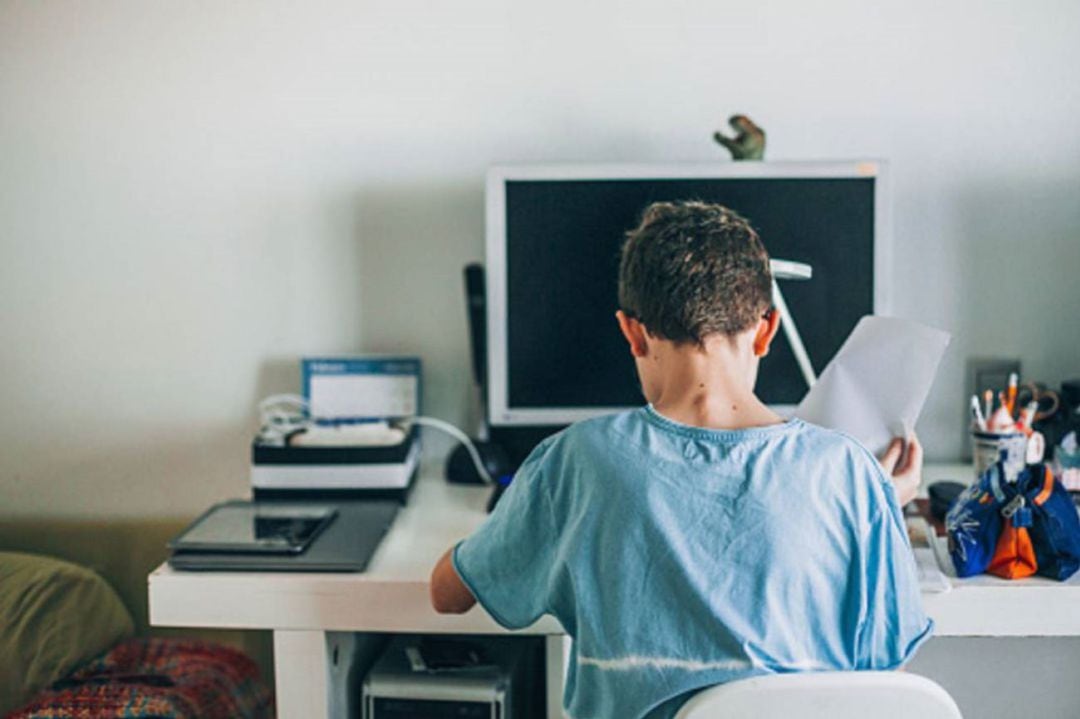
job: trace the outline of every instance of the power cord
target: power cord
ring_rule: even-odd
[[[457,427],[450,423],[440,419],[422,416],[415,416],[406,420],[420,425],[438,429],[460,441],[468,452],[479,475],[486,485],[495,485],[494,481],[484,464],[475,445],[470,437]]]
[[[305,430],[314,424],[308,413],[308,402],[303,396],[292,394],[276,394],[264,398],[258,405],[260,421],[259,440],[263,444],[284,446],[292,433]]]

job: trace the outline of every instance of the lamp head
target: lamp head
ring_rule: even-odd
[[[776,280],[809,280],[812,276],[812,267],[804,263],[786,260],[770,259],[770,268],[772,276]]]

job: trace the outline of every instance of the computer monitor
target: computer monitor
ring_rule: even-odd
[[[692,199],[723,204],[745,216],[758,231],[771,257],[810,265],[812,279],[779,283],[813,368],[820,373],[863,315],[888,313],[888,206],[882,162],[783,163],[741,162],[716,165],[550,165],[493,167],[487,177],[486,236],[487,312],[487,416],[493,428],[556,426],[644,404],[632,357],[616,323],[618,257],[627,232],[639,223],[643,209],[653,202]],[[784,333],[779,334],[761,366],[756,387],[759,397],[782,413],[789,413],[807,391],[807,380]]]

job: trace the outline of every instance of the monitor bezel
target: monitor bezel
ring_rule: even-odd
[[[489,168],[486,183],[486,252],[487,370],[486,385],[488,422],[493,427],[516,426],[557,426],[633,408],[628,406],[592,407],[514,408],[508,405],[507,311],[506,186],[511,181],[650,180],[676,179],[693,180],[754,178],[802,179],[829,178],[874,178],[874,251],[873,314],[886,315],[891,312],[892,288],[890,269],[892,264],[891,209],[887,165],[882,159],[820,162],[755,162],[655,164],[561,164],[497,165]],[[794,411],[794,405],[773,405],[774,410],[786,417]]]

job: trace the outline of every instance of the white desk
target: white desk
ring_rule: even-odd
[[[274,635],[275,681],[279,716],[285,719],[344,715],[350,666],[341,657],[353,655],[359,633],[506,633],[479,606],[462,616],[437,615],[430,607],[427,580],[434,563],[448,547],[474,530],[486,517],[487,488],[451,486],[437,476],[423,476],[364,574],[294,573],[178,572],[163,564],[149,576],[149,619],[154,626],[271,629]],[[1080,637],[1080,580],[1061,583],[1036,578],[1012,582],[986,576],[952,581],[952,591],[924,595],[925,609],[935,621],[937,637]],[[521,633],[546,635],[549,719],[560,717],[565,642],[559,623],[547,617]],[[928,466],[924,474],[927,482],[944,478],[970,480],[970,465]]]
[[[279,718],[283,719],[344,716],[349,668],[341,658],[354,652],[357,633],[444,633],[469,634],[508,633],[478,607],[463,615],[439,615],[431,608],[428,587],[430,571],[444,551],[478,527],[487,516],[485,508],[491,490],[485,487],[450,485],[439,476],[423,475],[364,573],[191,572],[174,570],[163,564],[149,576],[149,619],[153,626],[264,629],[273,630],[275,690]],[[520,634],[547,635],[549,718],[560,718],[565,641],[560,624],[552,618],[545,618]]]

